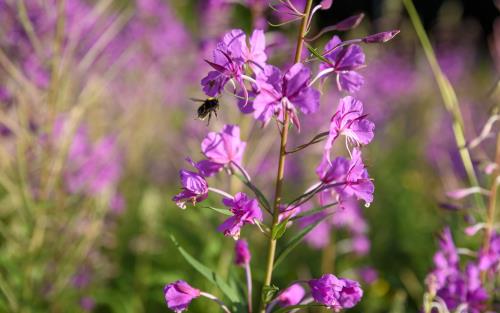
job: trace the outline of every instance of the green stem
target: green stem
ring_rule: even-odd
[[[492,176],[492,182],[490,190],[489,201],[487,212],[487,216],[485,232],[482,248],[481,250],[485,252],[489,250],[491,238],[494,232],[495,216],[496,215],[497,197],[499,184],[500,172],[500,134],[497,134],[496,153],[495,158],[495,162],[497,166]],[[481,275],[481,279],[485,282],[486,278],[486,274],[484,271]]]
[[[283,130],[282,128],[281,137],[280,150],[278,168],[276,182],[274,203],[273,210],[273,218],[271,228],[271,234],[273,233],[273,229],[277,226],[279,214],[279,204],[281,203],[283,180],[284,182],[284,170],[286,155],[286,148],[288,137],[290,118],[289,111],[285,110],[284,115]],[[294,63],[299,63],[301,60],[301,56],[305,37],[307,30],[307,23],[311,11],[313,0],[307,0],[306,8],[302,17],[299,34],[298,35],[295,56]],[[263,285],[263,289],[270,286],[272,277],[276,247],[276,240],[271,235],[268,242],[267,263]],[[266,304],[262,299],[261,301],[260,312],[265,313]]]
[[[444,104],[447,110],[451,115],[453,120],[452,125],[456,143],[460,153],[461,159],[467,174],[470,185],[475,187],[479,187],[479,182],[475,173],[471,157],[467,145],[464,132],[464,124],[457,96],[451,84],[440,68],[439,64],[429,39],[419,17],[412,0],[403,0],[404,5],[408,13],[421,44],[439,88]],[[480,194],[475,194],[476,205],[482,209],[486,208],[484,200]]]

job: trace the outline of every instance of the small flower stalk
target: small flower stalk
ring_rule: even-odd
[[[254,184],[244,164],[247,150],[258,148],[248,146],[239,125],[225,123],[219,131],[209,131],[201,143],[201,152],[204,158],[198,161],[187,160],[195,170],[180,170],[182,191],[172,199],[179,207],[184,208],[189,204],[200,207],[210,196],[221,197],[222,207],[216,210],[227,216],[217,229],[222,235],[235,239],[234,264],[245,269],[247,299],[237,299],[239,303],[246,303],[244,312],[236,302],[236,296],[228,296],[231,302],[228,306],[221,304],[221,309],[229,312],[269,313],[285,309],[319,305],[337,311],[353,308],[362,300],[363,292],[359,283],[347,278],[338,278],[332,274],[325,274],[319,278],[296,282],[281,291],[272,283],[273,271],[282,257],[276,258],[277,241],[286,233],[297,226],[306,228],[313,235],[326,218],[335,218],[332,212],[339,210],[355,216],[357,204],[362,201],[367,206],[374,201],[374,185],[363,159],[363,147],[373,141],[375,125],[364,111],[364,104],[352,94],[362,88],[364,81],[361,72],[367,63],[362,44],[387,42],[396,35],[397,31],[381,33],[343,42],[338,35],[332,35],[321,53],[312,46],[317,39],[332,31],[344,31],[357,27],[364,15],[356,15],[319,32],[316,36],[309,36],[316,12],[330,9],[334,1],[317,1],[307,0],[302,7],[298,1],[281,1],[270,9],[286,17],[283,25],[299,20],[299,33],[296,43],[296,55],[286,67],[267,63],[272,59],[266,46],[266,31],[256,28],[248,35],[240,29],[227,30],[205,61],[211,69],[201,81],[201,88],[208,97],[234,97],[242,114],[262,127],[270,127],[271,122],[277,125],[279,149],[274,198],[272,202],[264,195],[268,193]],[[323,152],[317,159],[317,183],[293,200],[285,200],[287,182],[285,175],[286,155],[300,152],[323,141]],[[314,125],[302,125],[302,115],[313,115],[318,112],[321,95],[318,84],[325,85],[330,77],[339,94],[350,93],[341,97],[338,103],[328,102],[332,106],[329,130],[314,129]],[[267,242],[267,256],[261,290],[258,297],[253,298],[251,266],[250,242],[240,238],[254,239],[246,234],[255,227]],[[176,312],[184,311],[191,301],[207,294],[179,281],[164,287],[167,306]],[[288,138],[308,127],[321,134],[295,149],[288,147]],[[212,180],[227,177],[241,181],[243,188],[234,194],[213,187]],[[356,244],[366,251],[364,228],[357,230]],[[335,143],[345,141],[345,150],[340,154]],[[313,215],[307,211],[315,205],[323,207]],[[306,63],[303,49],[306,45],[311,52]],[[250,9],[260,8],[260,3],[249,2]],[[227,295],[228,290],[223,286],[221,291]]]

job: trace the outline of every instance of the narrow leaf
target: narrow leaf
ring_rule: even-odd
[[[232,216],[233,215],[228,209],[218,208],[210,206],[205,206],[202,208],[207,208],[217,212],[224,215],[228,216]]]
[[[217,274],[209,268],[197,260],[181,247],[174,236],[171,233],[170,237],[172,241],[181,254],[188,263],[196,270],[208,280],[220,289],[233,303],[237,303],[241,302],[236,291],[232,288]]]
[[[311,53],[312,54],[317,58],[322,61],[328,63],[330,63],[327,59],[318,52],[317,49],[309,45],[306,45],[308,49]]]
[[[282,237],[284,234],[286,230],[286,226],[288,222],[288,219],[285,220],[275,226],[272,231],[272,237],[275,241],[276,240]]]
[[[295,220],[312,215],[313,215],[338,204],[338,202],[334,202],[325,205],[308,210],[298,215],[291,218],[293,220]]]
[[[302,229],[293,237],[290,240],[284,247],[279,254],[274,264],[274,268],[276,268],[294,248],[303,240],[306,235],[310,232],[326,218],[332,215],[328,214],[314,223],[313,223]]]

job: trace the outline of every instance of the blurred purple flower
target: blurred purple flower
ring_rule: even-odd
[[[257,76],[258,85],[260,91],[253,102],[254,113],[254,117],[266,124],[269,122],[273,115],[278,117],[279,120],[283,121],[284,108],[290,111],[292,121],[300,131],[300,124],[296,112],[298,107],[304,114],[314,113],[319,108],[319,92],[309,86],[309,82],[311,74],[310,70],[301,63],[298,63],[294,65],[283,75],[279,69],[273,66],[266,67],[264,73]]]
[[[95,195],[115,187],[121,177],[122,167],[122,162],[121,153],[115,138],[112,136],[103,137],[95,143],[91,143],[86,126],[80,126],[74,135],[68,154],[66,167],[64,173],[64,178],[69,192],[74,193],[84,193],[90,195]],[[54,142],[58,142],[66,130],[66,119],[63,117],[59,117],[54,125],[52,138]]]
[[[342,44],[341,39],[335,35],[325,46],[324,51],[329,53],[324,56],[328,63],[324,62],[320,63],[320,72],[316,78],[319,78],[332,73],[336,74],[336,79],[338,90],[343,91],[354,92],[359,90],[364,81],[363,77],[355,71],[364,66],[365,66],[365,56],[360,46],[355,44],[344,46],[338,46]]]
[[[251,254],[249,250],[247,241],[242,239],[240,239],[236,241],[235,246],[235,264],[239,266],[243,266],[248,265],[251,259]]]
[[[208,160],[204,163],[198,163],[203,170],[204,176],[210,176],[216,173],[226,165],[228,165],[233,162],[239,165],[241,164],[246,145],[246,143],[240,140],[240,130],[238,126],[230,125],[225,125],[220,133],[213,132],[209,132],[201,144],[201,150]]]
[[[500,273],[500,236],[497,232],[493,232],[487,250],[482,249],[479,253],[479,257],[478,264],[479,269],[493,275]]]
[[[117,214],[121,214],[125,208],[125,200],[122,194],[117,192],[110,200],[109,207],[112,213]]]
[[[88,312],[92,311],[95,306],[95,300],[91,297],[82,297],[80,300],[80,306],[84,311],[88,311]]]
[[[366,266],[367,267],[360,268],[358,271],[359,274],[362,280],[367,284],[373,284],[378,278],[378,274],[377,270],[372,267]]]
[[[234,199],[224,198],[223,202],[234,215],[229,218],[218,227],[218,231],[223,232],[225,236],[230,236],[238,240],[241,229],[245,224],[254,224],[258,221],[262,221],[263,218],[261,209],[256,199],[249,198],[245,193],[239,192],[234,197]]]
[[[295,305],[299,304],[304,297],[305,293],[304,289],[300,284],[296,283],[290,286],[281,292],[277,297],[278,303],[283,307]]]
[[[181,312],[186,310],[192,300],[200,296],[200,290],[192,287],[184,281],[179,280],[164,287],[164,295],[168,308],[172,310],[177,313]]]
[[[428,275],[427,282],[429,289],[433,290],[446,304],[449,310],[453,310],[462,305],[466,305],[468,312],[475,313],[483,312],[488,295],[486,291],[481,284],[479,268],[474,264],[470,262],[466,265],[465,271],[461,271],[458,253],[453,240],[450,229],[446,228],[442,233],[439,245],[439,251],[435,253],[434,260],[435,269]]]

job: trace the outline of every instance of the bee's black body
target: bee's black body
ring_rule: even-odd
[[[208,115],[208,125],[210,122],[210,120],[213,112],[217,118],[217,111],[219,108],[219,100],[216,98],[207,98],[206,100],[202,100],[202,105],[198,108],[197,112],[198,116],[199,119],[204,120]]]

